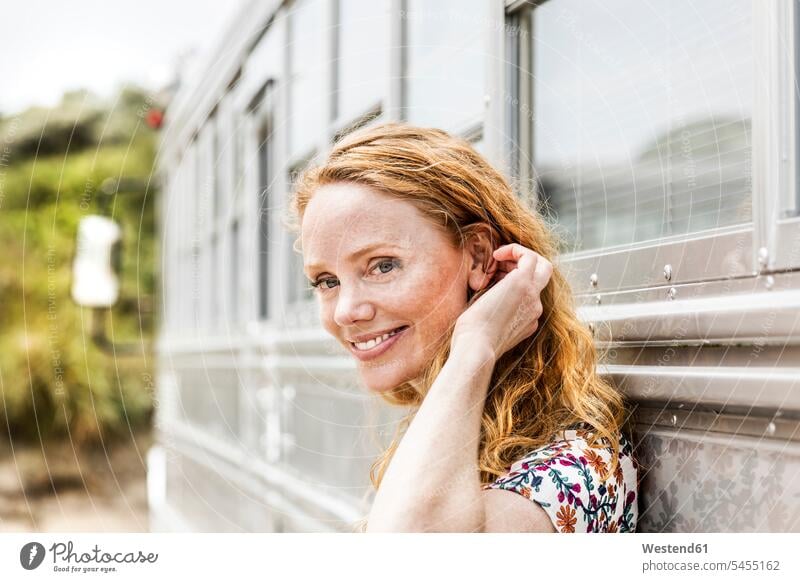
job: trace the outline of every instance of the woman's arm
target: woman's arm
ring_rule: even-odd
[[[383,478],[369,515],[367,531],[442,531],[465,532],[481,531],[485,520],[483,499],[477,461],[481,419],[488,387],[495,361],[493,351],[479,342],[453,341],[450,356],[430,389],[397,449]]]

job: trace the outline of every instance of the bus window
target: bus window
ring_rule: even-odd
[[[483,114],[485,87],[483,32],[485,28],[485,10],[489,3],[482,0],[450,0],[435,2],[424,0],[409,0],[404,16],[408,38],[407,55],[406,117],[410,122],[419,125],[458,129]]]
[[[751,222],[751,121],[753,102],[753,46],[751,0],[694,2],[682,0],[656,5],[629,0],[586,2],[575,0],[554,0],[530,9],[529,71],[519,84],[530,83],[531,108],[519,113],[532,135],[531,154],[520,158],[533,166],[543,207],[568,233],[568,251],[582,251],[694,233]]]
[[[389,50],[387,39],[389,35],[389,0],[340,0],[338,7],[339,25],[333,28],[336,35],[336,53],[333,60],[336,67],[333,107],[333,120],[348,122],[362,115],[369,110],[380,105],[388,84]]]
[[[321,0],[303,0],[297,2],[289,17],[290,29],[289,52],[290,73],[289,84],[291,108],[288,121],[289,131],[289,149],[292,157],[302,155],[314,146],[315,141],[319,136],[320,128],[325,127],[324,100],[325,90],[324,86],[326,58],[323,41],[326,37],[325,32],[325,8]]]

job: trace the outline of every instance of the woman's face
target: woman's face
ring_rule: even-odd
[[[380,392],[389,390],[405,381],[416,379],[430,360],[452,323],[466,307],[469,257],[411,203],[359,184],[337,183],[323,186],[316,190],[303,215],[301,233],[305,273],[316,287],[324,327],[357,358],[361,379],[371,391]]]

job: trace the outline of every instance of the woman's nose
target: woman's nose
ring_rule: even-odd
[[[373,303],[366,297],[356,289],[346,290],[343,285],[339,290],[336,306],[334,312],[334,322],[341,327],[350,326],[362,321],[369,321],[374,317],[375,311]]]

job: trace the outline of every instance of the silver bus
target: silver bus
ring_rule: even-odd
[[[324,333],[290,233],[284,225],[293,177],[347,132],[369,124],[395,120],[441,128],[466,138],[512,180],[519,194],[538,206],[566,241],[557,262],[569,277],[580,313],[604,355],[599,366],[628,398],[634,418],[636,454],[642,462],[639,531],[800,531],[800,189],[798,185],[798,4],[789,0],[675,0],[668,2],[557,0],[253,0],[244,3],[193,75],[185,79],[167,111],[159,157],[161,292],[157,355],[157,443],[148,456],[148,491],[153,531],[349,531],[369,512],[369,466],[392,435],[401,414],[358,386],[353,363]]]

